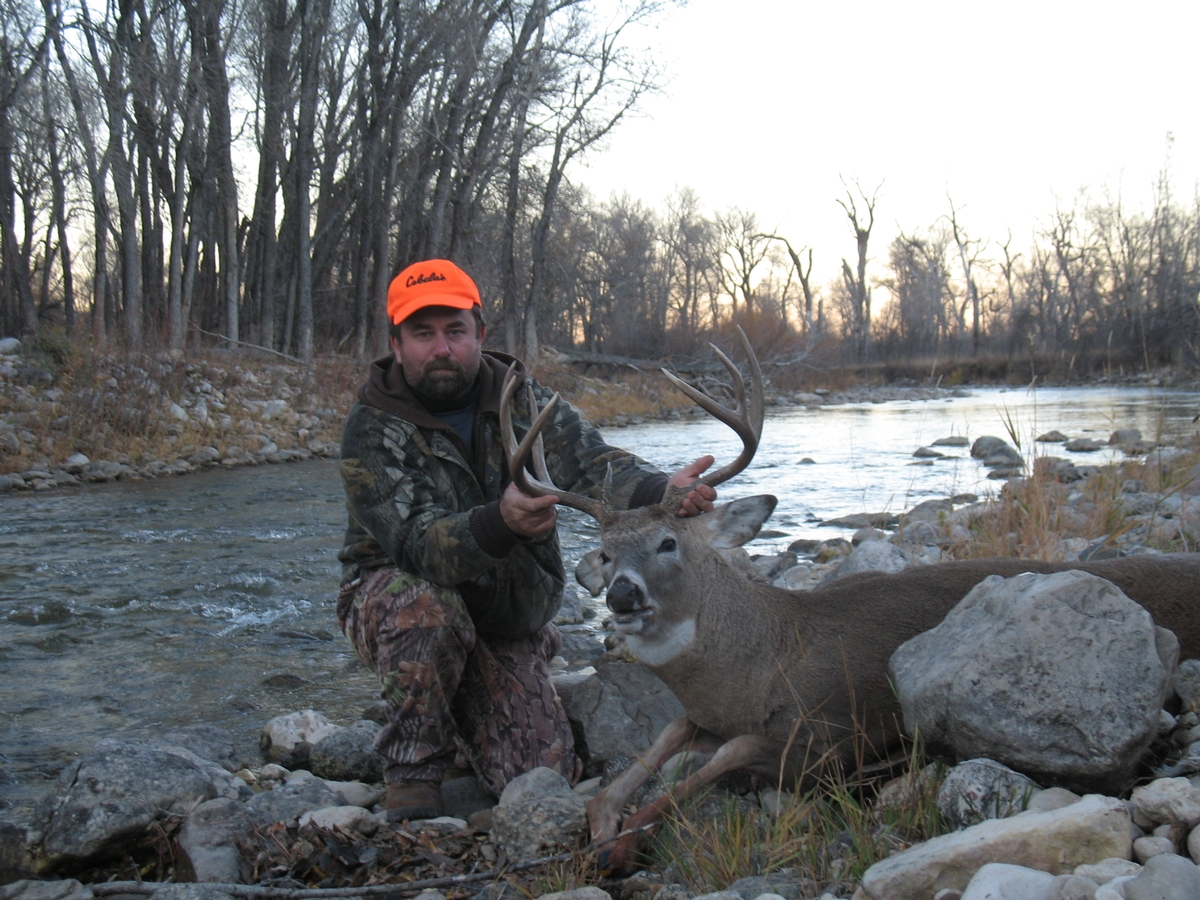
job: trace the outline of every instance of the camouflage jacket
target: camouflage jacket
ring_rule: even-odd
[[[348,417],[341,444],[341,471],[350,519],[339,559],[343,565],[343,585],[358,577],[362,571],[390,564],[431,582],[458,588],[479,631],[511,638],[531,634],[553,618],[561,602],[565,573],[556,531],[536,540],[522,539],[508,529],[499,511],[499,499],[510,480],[501,443],[498,419],[500,390],[511,356],[484,351],[471,452],[449,425],[427,411],[408,389],[400,369],[389,356],[375,362]],[[598,497],[608,465],[613,469],[613,502],[619,507],[633,507],[659,501],[668,477],[631,454],[608,445],[573,407],[561,400],[543,434],[548,471],[559,488]],[[519,438],[531,422],[523,389],[515,394],[513,422]],[[540,408],[553,393],[530,379]]]

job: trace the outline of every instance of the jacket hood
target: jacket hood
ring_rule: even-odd
[[[390,354],[371,363],[367,380],[358,388],[357,397],[360,402],[423,428],[449,431],[453,429],[427,410],[413,392],[405,379],[401,367]],[[483,351],[481,355],[480,373],[481,381],[476,411],[498,413],[501,391],[505,375],[510,366],[515,364],[519,375],[527,374],[523,363],[513,356],[496,351]]]

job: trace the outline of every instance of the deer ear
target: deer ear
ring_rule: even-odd
[[[695,521],[709,530],[711,546],[715,549],[727,549],[740,546],[755,537],[777,504],[777,497],[770,495],[757,495],[736,500],[716,507],[712,512],[696,517]]]
[[[578,583],[590,592],[592,597],[598,596],[606,587],[612,576],[611,565],[604,559],[602,549],[598,548],[589,552],[582,557],[575,570],[575,576]]]

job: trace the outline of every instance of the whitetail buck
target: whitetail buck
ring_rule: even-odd
[[[592,839],[601,841],[656,820],[671,805],[728,772],[745,768],[772,783],[797,784],[833,762],[852,775],[868,763],[884,761],[901,747],[901,709],[886,676],[889,657],[902,642],[937,625],[971,588],[988,576],[1081,569],[1112,581],[1180,639],[1181,659],[1200,655],[1200,554],[1144,556],[1079,564],[1058,564],[1016,559],[987,559],[914,567],[895,574],[860,574],[808,592],[795,592],[749,581],[716,550],[739,546],[755,536],[777,502],[766,495],[735,500],[697,517],[675,516],[686,489],[670,489],[660,506],[616,511],[609,502],[558,490],[548,476],[537,436],[555,404],[553,399],[517,446],[511,422],[511,398],[518,385],[511,372],[502,397],[501,422],[514,480],[528,494],[550,494],[598,519],[603,547],[587,555],[577,570],[579,581],[595,595],[607,585],[607,603],[629,649],[673,690],[687,714],[669,725],[642,757],[589,804]],[[738,369],[718,350],[734,381],[738,405],[731,410],[664,371],[678,388],[741,436],[745,448],[736,461],[700,479],[713,487],[742,471],[755,454],[763,423],[762,376],[745,335],[741,337],[753,371],[750,401]],[[688,747],[716,752],[710,761],[666,796],[621,821],[625,806],[633,792],[671,756]],[[635,839],[627,837],[606,855],[609,867],[629,862]],[[523,471],[531,458],[536,479]]]

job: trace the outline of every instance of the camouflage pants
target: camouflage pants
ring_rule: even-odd
[[[377,672],[388,707],[388,720],[375,740],[375,749],[386,759],[386,780],[441,780],[443,771],[454,762],[457,749],[463,752],[488,789],[497,795],[512,778],[539,766],[549,767],[573,781],[578,777],[572,732],[549,675],[548,662],[561,648],[561,637],[552,623],[527,638],[513,640],[477,634],[462,599],[456,590],[439,587],[390,566],[373,570],[342,588],[338,601],[338,621],[362,661]]]

